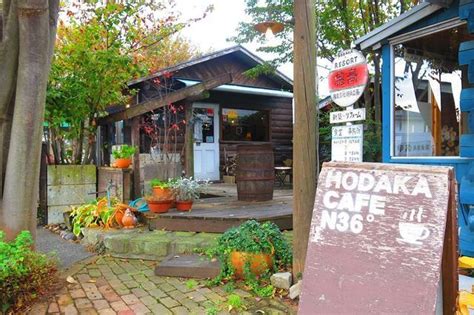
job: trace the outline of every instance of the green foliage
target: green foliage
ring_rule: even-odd
[[[114,207],[118,203],[118,199],[114,198],[110,201],[111,205],[110,208],[107,204],[107,200],[104,196],[104,198],[99,198],[87,204],[82,205],[77,207],[73,207],[70,216],[72,217],[73,233],[78,237],[81,233],[81,229],[85,227],[97,227],[95,226],[108,227],[113,224],[113,220],[117,211],[120,211]]]
[[[319,57],[331,60],[338,51],[351,48],[353,41],[406,10],[418,2],[410,0],[394,1],[395,0],[374,2],[362,0],[354,1],[334,0],[336,1],[314,1],[314,6],[316,17],[316,25],[318,52]],[[251,21],[239,22],[238,35],[230,39],[240,43],[256,42],[260,45],[258,50],[263,52],[272,53],[278,56],[270,63],[276,66],[293,60],[293,51],[292,42],[294,25],[293,14],[294,0],[258,0],[245,0],[247,14],[251,17]],[[255,30],[254,25],[266,21],[276,21],[282,23],[285,27],[283,31],[275,35],[276,39],[275,43],[270,43],[266,40],[264,35]]]
[[[230,262],[230,254],[234,251],[253,253],[260,253],[273,254],[273,265],[272,269],[257,277],[250,271],[250,265],[249,261],[245,262],[244,269],[244,277],[245,285],[255,292],[258,296],[268,296],[274,293],[273,287],[268,286],[269,279],[271,271],[287,269],[292,263],[292,254],[290,246],[279,229],[278,226],[271,222],[265,222],[261,224],[254,220],[250,220],[237,227],[232,228],[228,230],[219,238],[216,246],[208,250],[207,254],[212,257],[217,257],[221,262],[221,272],[216,278],[211,281],[211,284],[217,284],[225,281],[229,281],[226,286],[233,288],[234,270]]]
[[[233,310],[240,311],[241,311],[246,309],[245,304],[241,297],[240,296],[235,294],[232,294],[228,296],[227,302],[228,306],[228,310],[229,312]]]
[[[173,183],[177,180],[175,179],[169,179],[166,181],[165,181],[155,178],[150,181],[150,185],[152,188],[157,187],[162,189],[171,188]]]
[[[115,150],[113,150],[112,154],[115,159],[128,159],[132,157],[135,153],[136,151],[136,147],[127,145],[121,145],[119,149]]]
[[[212,305],[206,308],[206,315],[217,315],[219,313],[219,309],[216,305]]]
[[[22,231],[13,242],[6,242],[4,239],[4,232],[0,230],[0,303],[2,313],[13,312],[20,309],[25,306],[36,298],[48,292],[56,279],[56,262],[50,258],[43,254],[37,253],[32,250],[33,241],[31,235],[28,231]]]
[[[170,62],[175,63],[187,60],[197,53],[189,43],[171,36],[191,22],[200,20],[211,8],[206,9],[202,16],[180,21],[179,14],[174,10],[174,0],[130,0],[121,2],[92,0],[79,2],[70,0],[64,2],[62,8],[66,14],[62,15],[58,28],[58,35],[48,84],[45,117],[50,132],[49,136],[57,162],[78,164],[90,158],[90,147],[96,141],[94,137],[98,118],[108,115],[105,110],[109,105],[122,106],[130,102],[136,91],[128,89],[127,83],[134,78],[141,77],[158,68],[169,66]]]
[[[256,294],[261,297],[268,297],[273,296],[276,290],[274,286],[273,288],[273,285],[268,285],[266,286],[255,286],[253,289]]]
[[[227,283],[223,286],[223,290],[227,293],[229,294],[235,291],[235,283],[233,282],[229,282]]]
[[[198,282],[197,281],[193,279],[190,279],[185,282],[187,283],[185,283],[187,288],[190,289],[194,289],[198,284]]]

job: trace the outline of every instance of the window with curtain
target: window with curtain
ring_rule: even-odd
[[[394,56],[394,79],[393,134],[394,156],[398,157],[435,156],[459,156],[459,139],[463,126],[463,118],[459,109],[459,101],[465,73],[458,63],[458,51],[460,42],[474,38],[467,32],[465,24],[460,26],[401,43],[393,46]]]

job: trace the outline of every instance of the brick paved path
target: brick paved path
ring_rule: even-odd
[[[101,256],[93,261],[76,264],[71,275],[78,283],[69,283],[48,302],[38,303],[31,309],[30,314],[107,314],[227,314],[228,306],[226,302],[229,294],[224,291],[222,287],[205,288],[203,281],[189,282],[185,279],[154,276],[154,261],[130,260]],[[286,314],[295,312],[277,299],[256,299],[250,294],[240,289],[236,289],[232,294],[236,294],[242,297],[244,301],[249,301],[257,304],[257,309],[265,309],[267,314]],[[250,308],[243,313],[254,314]]]

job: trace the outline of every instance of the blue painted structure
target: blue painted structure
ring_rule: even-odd
[[[387,23],[390,27],[384,26],[375,30],[356,41],[356,45],[363,49],[381,49],[383,63],[382,68],[382,125],[383,163],[399,163],[433,165],[442,165],[454,167],[457,181],[459,185],[458,205],[458,222],[460,230],[460,251],[462,255],[474,256],[474,88],[463,88],[461,92],[460,105],[461,112],[468,114],[468,132],[460,136],[460,157],[395,157],[391,155],[392,141],[391,125],[394,120],[393,101],[394,103],[393,71],[392,66],[393,52],[390,42],[390,38],[417,31],[425,31],[432,26],[434,33],[436,26],[449,21],[466,21],[468,30],[472,35],[474,31],[474,0],[451,1],[443,7],[436,4],[423,3],[409,12]],[[474,41],[468,41],[460,44],[458,60],[460,65],[467,65],[468,82],[474,85]],[[419,19],[413,19],[418,13]]]

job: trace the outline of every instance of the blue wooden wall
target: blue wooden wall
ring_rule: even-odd
[[[468,114],[468,131],[461,135],[460,142],[460,157],[439,158],[435,157],[413,158],[402,158],[392,157],[390,150],[393,144],[391,137],[391,123],[393,118],[392,103],[394,96],[394,89],[392,85],[392,51],[389,44],[385,44],[382,48],[382,88],[383,94],[382,98],[383,106],[382,112],[383,118],[382,127],[383,163],[397,163],[452,166],[455,170],[456,178],[459,185],[458,204],[458,222],[460,230],[460,251],[462,255],[474,256],[474,88],[466,88],[462,90],[460,104],[461,112]],[[412,31],[418,28],[425,27],[453,17],[453,12],[459,15],[460,19],[466,20],[470,32],[474,34],[474,0],[461,0],[460,2],[454,1],[450,8],[436,13],[404,30],[403,32]],[[459,65],[467,65],[468,81],[474,85],[474,41],[469,41],[460,44],[459,53]]]

